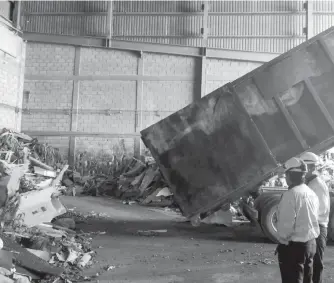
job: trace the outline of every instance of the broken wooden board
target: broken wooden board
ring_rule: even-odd
[[[31,253],[11,239],[10,237],[2,233],[0,237],[1,237],[4,243],[4,248],[7,250],[12,252],[14,260],[16,264],[25,268],[32,271],[42,274],[48,274],[58,276],[64,272],[63,268],[51,266],[49,263],[43,260]]]
[[[146,170],[145,175],[142,181],[140,186],[139,187],[140,194],[142,195],[143,193],[149,186],[152,182],[155,177],[159,172],[157,168],[156,171],[154,168],[150,167],[150,168]]]
[[[54,168],[36,159],[31,156],[29,156],[29,159],[32,164],[39,167],[44,169],[46,170],[53,171],[54,169]]]
[[[47,170],[44,169],[36,166],[34,166],[34,170],[35,174],[42,175],[42,176],[55,178],[57,174],[55,171]]]
[[[33,140],[34,139],[29,136],[23,133],[20,133],[16,132],[12,134],[17,138],[19,138],[27,142],[29,142]]]

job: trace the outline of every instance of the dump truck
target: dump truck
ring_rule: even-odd
[[[334,28],[330,28],[296,47],[257,68],[243,76],[219,88],[155,124],[141,131],[141,137],[146,147],[150,150],[170,188],[183,215],[191,219],[203,218],[239,199],[257,192],[262,182],[273,176],[286,161],[308,150],[319,154],[334,146]],[[274,219],[277,205],[284,190],[278,189],[270,189],[256,195],[253,208],[247,210],[250,218],[257,221],[268,238],[276,242],[276,228]],[[330,228],[333,227],[333,213],[331,213]]]

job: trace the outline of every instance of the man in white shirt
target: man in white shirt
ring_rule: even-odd
[[[316,239],[317,245],[317,250],[316,254],[314,258],[313,277],[313,283],[322,283],[323,281],[322,277],[323,273],[323,259],[324,251],[326,246],[327,238],[327,229],[329,220],[330,210],[330,198],[329,191],[328,187],[323,179],[318,175],[316,171],[316,167],[320,162],[320,158],[312,152],[305,152],[300,158],[307,164],[308,168],[308,172],[306,175],[306,183],[315,193],[318,197],[319,201],[319,220],[320,236]]]
[[[284,192],[278,206],[277,215],[277,230],[280,243],[277,248],[280,271],[281,271],[282,283],[312,283],[313,271],[313,259],[316,252],[316,239],[319,234],[318,216],[319,212],[319,203],[318,198],[314,192],[304,183],[307,166],[301,159],[293,158],[286,162],[285,167],[286,180],[289,187],[288,191]]]

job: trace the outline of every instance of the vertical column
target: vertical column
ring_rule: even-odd
[[[203,18],[202,37],[203,35],[202,42],[202,46],[201,67],[200,88],[201,97],[205,96],[206,92],[206,59],[207,61],[206,54],[206,49],[208,42],[208,19],[209,5],[208,1],[204,1],[202,5],[203,14]]]
[[[107,23],[107,29],[106,29],[108,36],[108,40],[111,40],[113,35],[113,0],[109,0],[108,2],[108,6]]]
[[[313,32],[314,27],[313,18],[313,1],[311,0],[309,0],[304,3],[304,8],[306,11],[306,26],[304,29],[304,33],[306,34],[306,38],[307,40],[313,37],[314,35],[314,30]]]
[[[143,90],[143,80],[142,78],[144,74],[144,64],[143,60],[144,60],[143,52],[140,52],[139,55],[137,67],[137,73],[138,77],[136,83],[136,99],[135,120],[135,132],[139,135],[134,138],[134,153],[135,157],[139,158],[141,154],[140,129],[141,131],[142,127],[142,112]]]
[[[206,70],[207,60],[206,53],[206,49],[202,49],[205,51],[203,51],[204,53],[201,58],[201,72],[200,85],[200,89],[201,97],[204,97],[206,94]]]
[[[202,47],[207,47],[208,39],[208,18],[209,6],[208,1],[204,1],[202,5],[203,15],[203,22],[202,33],[203,37],[202,42]]]
[[[79,96],[79,86],[80,82],[75,78],[74,77],[73,84],[72,101],[71,116],[71,120],[70,131],[73,132],[77,131],[78,122],[78,118]],[[74,167],[75,163],[75,157],[76,137],[74,136],[70,136],[69,145],[69,157],[68,161],[70,166]],[[74,76],[79,76],[80,72],[80,65],[81,49],[79,46],[75,47],[75,52],[74,73],[73,71]]]
[[[15,1],[14,6],[14,15],[13,20],[14,18],[14,24],[17,29],[21,29],[21,12],[22,14],[21,9],[22,9],[21,0],[17,1]]]
[[[26,52],[26,44],[22,39],[20,42],[20,55],[18,59],[17,60],[19,61],[18,78],[17,98],[16,105],[16,130],[21,131],[22,117],[23,100],[24,86],[24,74],[25,70]]]

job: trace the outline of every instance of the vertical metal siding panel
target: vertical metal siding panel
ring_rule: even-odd
[[[293,35],[303,36],[302,31],[305,14],[299,15],[255,15],[245,14],[243,15],[209,15],[210,29],[209,34],[213,36],[246,36],[257,35],[278,36],[282,35],[291,36],[291,38],[209,38],[209,45],[215,47],[234,49],[254,50],[283,52],[305,39],[293,38]],[[171,35],[199,36],[202,25],[202,16],[128,16],[114,15],[115,35],[123,35],[132,40],[167,42],[173,42],[190,45],[200,44],[200,38],[165,38],[161,37],[153,38],[141,38],[133,36],[146,34],[156,36]],[[61,17],[32,15],[26,17],[23,25],[25,30],[39,32],[77,34],[102,35],[106,33],[105,27],[106,17],[102,16],[91,17],[83,16],[65,16]],[[211,11],[232,12],[266,12],[283,11],[287,12],[302,11],[303,1],[283,1],[210,1]],[[114,1],[114,11],[141,12],[183,12],[200,11],[202,1],[193,2],[187,1],[173,1],[169,2],[151,1]],[[79,12],[90,11],[97,12],[106,11],[107,2],[91,2],[77,1],[65,2],[50,1],[46,2],[24,2],[24,7],[27,12]],[[331,15],[315,15],[315,31],[318,33],[334,23]],[[333,11],[333,3],[329,1],[315,1],[315,11]],[[85,26],[81,29],[81,25]]]
[[[124,18],[120,16],[119,16],[115,19],[119,19],[119,35],[124,35],[124,26],[125,26],[124,22]]]
[[[334,8],[333,2],[331,1],[314,1],[314,11],[319,12],[333,12]]]
[[[331,15],[326,15],[316,14],[318,15],[314,15],[314,32],[317,34],[325,30],[330,27],[334,25],[333,16]]]
[[[120,35],[127,35],[125,34],[126,26],[126,18],[121,16],[118,16],[118,18],[120,21]]]
[[[113,18],[113,34],[114,36],[119,34],[119,23],[118,16],[114,15]]]
[[[128,23],[128,19],[129,18],[120,16],[121,20],[121,26],[122,24],[121,29],[121,35],[127,35],[127,30],[128,26],[127,28]]]
[[[91,34],[93,23],[93,17],[89,16],[87,16],[85,17],[86,21],[85,29],[83,31],[83,35],[86,35],[84,36]]]

